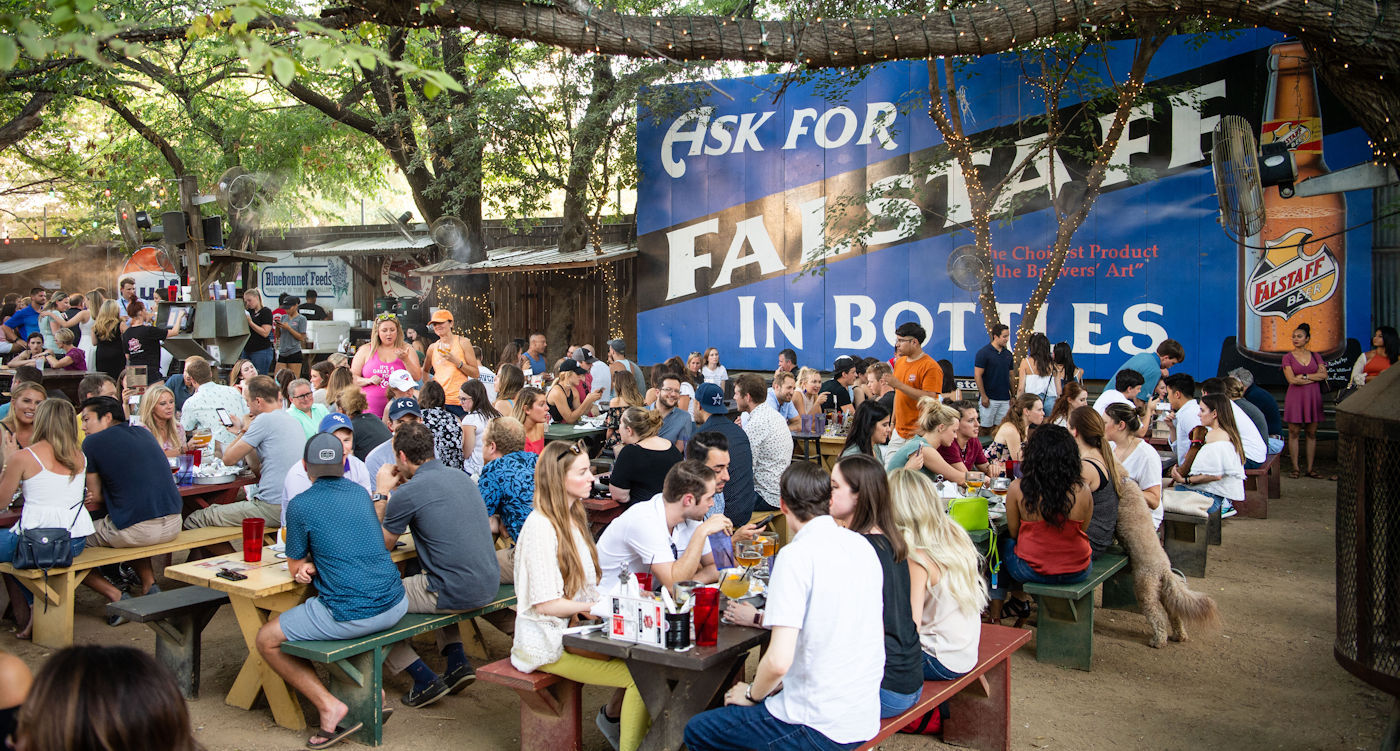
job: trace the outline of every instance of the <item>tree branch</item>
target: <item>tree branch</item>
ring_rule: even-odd
[[[0,127],[0,151],[5,149],[24,138],[43,123],[41,113],[55,95],[49,92],[40,92],[32,95],[20,112],[14,116],[11,120]]]

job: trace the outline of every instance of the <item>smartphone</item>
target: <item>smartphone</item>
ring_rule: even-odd
[[[233,421],[226,408],[220,407],[216,407],[216,415],[222,425],[226,428],[233,427]]]
[[[758,523],[756,523],[755,528],[756,531],[761,531],[766,530],[775,517],[771,516]]]
[[[241,573],[227,569],[221,569],[216,575],[217,577],[232,581],[239,581],[246,580],[247,576]]]
[[[126,386],[132,388],[143,388],[148,385],[147,374],[147,366],[132,366],[128,373]]]

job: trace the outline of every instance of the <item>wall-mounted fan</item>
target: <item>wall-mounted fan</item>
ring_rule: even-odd
[[[273,211],[275,199],[284,184],[284,178],[274,173],[252,173],[239,165],[226,170],[219,178],[214,187],[214,197],[227,214],[230,228],[227,246],[242,251],[248,250],[257,232]]]
[[[957,286],[962,289],[973,292],[980,292],[983,278],[988,269],[988,264],[983,255],[979,253],[975,245],[965,244],[954,248],[948,257],[946,269],[949,279]]]
[[[413,216],[411,212],[406,211],[399,215],[394,215],[388,208],[381,206],[376,211],[378,217],[386,224],[392,225],[404,238],[408,242],[413,243],[417,241],[409,224]]]
[[[470,244],[467,225],[463,220],[455,216],[444,216],[433,222],[430,232],[433,242],[446,251],[446,256],[458,260],[467,260],[470,253]]]

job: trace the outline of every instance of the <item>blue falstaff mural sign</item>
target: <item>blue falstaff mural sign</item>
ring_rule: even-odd
[[[665,114],[642,112],[638,125],[639,360],[646,363],[715,345],[729,368],[772,369],[782,348],[795,348],[802,364],[828,364],[841,354],[889,358],[898,324],[918,320],[931,335],[925,351],[951,359],[959,375],[972,373],[974,353],[988,340],[976,293],[954,283],[959,247],[973,243],[965,184],[951,161],[929,171],[910,167],[938,158],[939,133],[917,100],[927,95],[928,69],[922,60],[877,65],[836,100],[825,100],[814,83],[792,83],[775,102],[776,76],[715,81],[734,101],[710,93],[708,84],[687,84],[695,104]],[[1286,340],[1298,320],[1312,320],[1314,349],[1340,359],[1351,339],[1369,337],[1370,229],[1343,231],[1371,218],[1371,191],[1314,199],[1272,199],[1265,231],[1240,245],[1220,228],[1210,164],[1211,132],[1224,114],[1244,115],[1265,143],[1276,135],[1296,142],[1300,170],[1347,167],[1370,158],[1365,137],[1325,91],[1313,92],[1312,78],[1278,70],[1292,46],[1272,31],[1248,31],[1229,38],[1173,38],[1154,57],[1146,84],[1161,95],[1141,99],[1116,150],[1115,161],[1152,176],[1135,183],[1124,170],[1111,170],[1035,327],[1067,342],[1090,378],[1106,378],[1128,357],[1173,337],[1186,346],[1188,372],[1205,375],[1246,360],[1267,372],[1290,347]],[[962,75],[965,129],[1005,144],[978,152],[976,159],[998,180],[1034,146],[1029,121],[1044,114],[1015,57],[991,56],[973,61]],[[1056,224],[1049,202],[1049,153],[1010,187],[1023,200],[1013,221],[993,227],[994,269],[1001,319],[1017,327],[1022,307],[1049,262]],[[920,211],[923,223],[879,221],[861,250],[825,242],[826,213],[877,186],[911,187],[911,197],[888,196],[844,207],[882,218]],[[1107,50],[1112,71],[1127,71],[1133,48],[1127,43]],[[1056,152],[1055,180],[1071,180],[1076,157]],[[824,274],[803,273],[803,262],[826,247]],[[1101,138],[1111,114],[1096,124]]]

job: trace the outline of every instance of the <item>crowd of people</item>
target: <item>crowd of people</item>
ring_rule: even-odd
[[[1187,360],[1183,346],[1169,339],[1127,361],[1093,403],[1068,348],[1034,333],[1019,369],[1012,360],[1009,329],[998,325],[975,359],[976,398],[963,399],[949,368],[925,351],[927,332],[914,322],[899,325],[889,361],[838,356],[824,374],[785,349],[772,376],[728,372],[714,347],[643,369],[618,339],[599,358],[589,344],[572,345],[551,363],[543,333],[510,342],[491,365],[443,309],[432,314],[430,336],[411,335],[395,315],[380,315],[355,355],[303,368],[306,305],[284,298],[275,319],[256,290],[246,291],[250,344],[225,378],[206,357],[178,360],[166,376],[151,355],[170,331],[153,326],[149,308],[132,299],[113,324],[117,301],[82,296],[52,316],[43,290],[34,291],[23,310],[5,317],[4,337],[21,346],[7,415],[0,419],[0,497],[25,496],[19,524],[0,534],[0,561],[12,558],[19,532],[38,527],[66,527],[78,552],[86,546],[142,546],[169,540],[183,528],[236,525],[251,517],[284,531],[289,572],[317,594],[265,623],[255,642],[264,661],[317,708],[312,747],[330,746],[360,729],[308,663],[281,652],[284,641],[352,638],[382,631],[408,613],[463,612],[489,603],[503,582],[515,585],[517,608],[489,620],[512,639],[512,664],[616,690],[594,721],[616,749],[634,751],[647,733],[650,713],[624,662],[565,650],[563,630],[588,617],[620,578],[643,572],[664,589],[683,581],[718,582],[714,535],[745,541],[769,527],[787,539],[773,567],[763,611],[732,601],[724,619],[773,632],[753,679],[727,687],[723,707],[693,716],[684,733],[688,748],[850,748],[874,736],[881,718],[902,714],[918,700],[923,681],[955,679],[975,667],[982,617],[1025,616],[1031,606],[1017,584],[1080,582],[1114,539],[1120,483],[1135,482],[1160,525],[1166,490],[1198,492],[1226,517],[1243,495],[1244,472],[1283,450],[1286,422],[1296,477],[1300,438],[1321,420],[1316,388],[1326,372],[1301,326],[1283,366],[1289,386],[1283,409],[1243,371],[1203,380],[1172,370]],[[183,516],[169,461],[207,438],[224,465],[246,464],[258,474],[241,500]],[[476,677],[454,626],[436,632],[439,671],[405,642],[391,650],[385,665],[412,680],[400,703],[420,709],[466,688]],[[1010,479],[996,569],[948,513],[943,482],[965,485],[974,473]],[[75,355],[62,347],[84,324],[98,364],[113,330],[130,338],[121,368],[84,377],[77,405],[44,389],[38,356],[51,368]],[[28,694],[46,696],[85,671],[120,664],[155,695],[167,689],[150,659],[115,648],[76,648],[52,658]],[[818,414],[845,424],[845,445],[830,471],[794,457],[794,440]],[[129,577],[94,571],[83,581],[110,601],[160,591],[149,561],[137,561]],[[56,729],[25,701],[11,704],[18,748],[38,748]],[[181,712],[132,718],[180,749],[190,730]],[[623,511],[595,538],[582,501],[605,491]],[[604,435],[595,443],[546,440],[548,425],[592,420]],[[1372,378],[1396,358],[1394,330],[1380,329],[1361,375]],[[405,578],[390,556],[402,535],[412,533],[421,570]],[[1166,432],[1177,464],[1167,475],[1148,439],[1155,427]],[[7,577],[23,637],[30,627],[24,591]],[[148,384],[129,385],[126,368],[147,366]],[[83,500],[104,500],[107,515],[92,519]],[[73,307],[97,317],[65,326]],[[594,474],[600,451],[612,460],[606,474]]]

